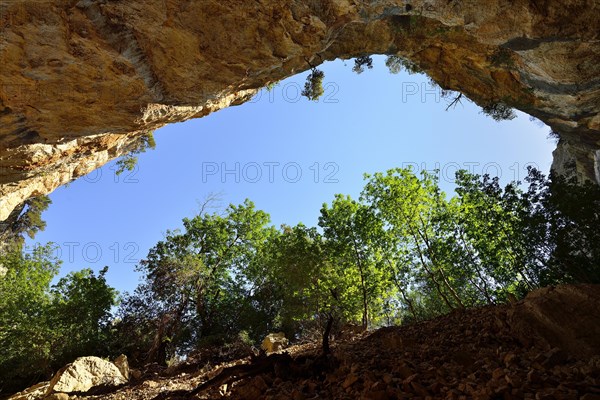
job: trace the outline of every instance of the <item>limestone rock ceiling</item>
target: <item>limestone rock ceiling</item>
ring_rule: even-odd
[[[411,1],[389,0],[255,0],[46,0],[0,1],[0,221],[27,198],[49,192],[131,150],[141,135],[167,124],[204,116],[219,109],[245,102],[261,87],[330,60],[372,54],[397,54],[414,61],[444,88],[459,91],[481,105],[503,102],[545,121],[562,137],[555,156],[555,168],[573,165],[580,178],[600,179],[600,6],[597,1],[545,0],[419,0]]]

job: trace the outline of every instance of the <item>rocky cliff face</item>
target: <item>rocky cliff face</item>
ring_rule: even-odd
[[[481,105],[502,102],[529,113],[549,124],[562,137],[556,157],[558,167],[573,163],[579,177],[600,180],[600,25],[597,17],[600,7],[596,1],[542,0],[381,0],[373,1],[351,0],[126,0],[19,0],[0,3],[0,220],[6,219],[12,209],[29,197],[46,193],[129,151],[141,136],[168,123],[201,117],[222,108],[243,103],[261,87],[329,60],[371,54],[398,54],[415,62],[445,88],[460,91]]]

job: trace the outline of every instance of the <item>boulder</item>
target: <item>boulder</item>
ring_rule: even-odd
[[[276,352],[284,348],[288,345],[288,340],[283,332],[277,333],[271,333],[265,337],[262,343],[261,348],[268,353]]]
[[[110,362],[97,357],[82,357],[77,359],[72,363],[67,365],[58,371],[52,379],[46,394],[49,395],[56,392],[70,393],[75,392],[87,392],[92,388],[100,386],[105,387],[115,387],[126,383],[127,380],[116,365]]]
[[[576,358],[587,359],[595,355],[600,355],[600,300],[600,285],[564,285],[539,289],[528,294],[526,298],[514,304],[508,312],[509,323],[515,335],[525,344],[531,345],[536,341],[540,341],[550,348],[557,348]]]
[[[130,380],[130,370],[128,362],[128,359],[126,355],[121,354],[120,356],[116,358],[113,362],[118,369],[126,380]]]

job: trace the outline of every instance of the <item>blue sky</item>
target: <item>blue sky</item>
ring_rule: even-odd
[[[498,123],[479,113],[480,108],[466,101],[446,113],[447,102],[431,89],[424,75],[390,74],[384,64],[384,57],[375,57],[375,68],[358,75],[352,72],[353,61],[334,61],[320,67],[325,73],[325,94],[319,102],[310,102],[299,95],[307,73],[290,78],[269,92],[263,91],[250,103],[220,111],[202,119],[171,125],[155,132],[157,149],[141,155],[135,171],[116,176],[114,162],[50,194],[53,203],[43,216],[48,227],[36,237],[35,242],[53,242],[63,262],[61,276],[71,271],[89,267],[97,271],[108,264],[108,282],[121,291],[132,291],[140,280],[134,266],[168,230],[180,227],[182,218],[196,215],[201,201],[211,193],[220,193],[222,206],[249,198],[271,215],[273,224],[316,224],[322,203],[331,201],[337,192],[357,197],[364,183],[362,175],[413,164],[429,170],[440,169],[442,186],[451,193],[453,172],[460,167],[482,174],[499,175],[504,183],[523,178],[527,165],[532,163],[547,173],[555,143],[547,138],[549,129],[520,112],[518,119]]]

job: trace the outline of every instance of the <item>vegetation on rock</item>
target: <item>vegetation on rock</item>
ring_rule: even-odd
[[[360,74],[364,72],[365,71],[365,67],[369,69],[373,69],[373,60],[371,56],[362,56],[355,59],[355,64],[353,68],[353,71],[358,74]]]
[[[116,166],[117,168],[115,173],[117,176],[121,174],[126,171],[133,171],[138,161],[138,155],[144,153],[149,149],[154,149],[156,145],[152,131],[139,137],[138,141],[135,144],[135,148],[125,155],[116,162]]]
[[[312,68],[312,71],[307,77],[303,91],[302,90],[301,95],[312,101],[317,101],[324,93],[323,83],[324,77],[324,72],[316,68]]]
[[[46,225],[45,221],[41,218],[41,214],[50,206],[51,200],[46,196],[38,196],[25,201],[22,205],[14,210],[6,221],[0,223],[0,251],[7,251],[10,249],[21,249],[24,243],[25,237],[34,238],[37,232],[45,230]]]
[[[516,118],[516,114],[512,108],[503,103],[492,103],[494,104],[487,105],[482,107],[482,113],[489,116],[497,121],[507,120],[511,120]]]

